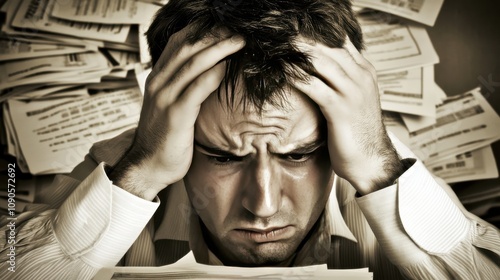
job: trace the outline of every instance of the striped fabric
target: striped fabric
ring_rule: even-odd
[[[0,237],[0,279],[91,279],[101,267],[119,265],[138,266],[151,266],[172,263],[192,249],[197,260],[220,266],[220,261],[206,248],[198,228],[188,222],[196,218],[192,214],[182,182],[169,187],[158,196],[164,203],[144,201],[113,185],[106,176],[103,162],[113,165],[130,143],[133,132],[129,131],[115,139],[102,142],[92,148],[91,155],[70,174],[58,176],[50,188],[54,194],[53,201],[45,205],[35,204],[17,218],[16,272],[8,271],[7,219],[3,218],[1,224],[6,233]],[[449,187],[441,180],[433,178],[418,160],[399,178],[396,184],[362,197],[357,197],[354,188],[345,180],[337,177],[319,228],[294,259],[294,265],[324,262],[331,268],[348,268],[369,267],[377,279],[500,279],[500,234],[498,229],[467,212]],[[412,157],[411,153],[393,138],[397,150],[405,158]]]

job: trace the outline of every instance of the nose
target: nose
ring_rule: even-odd
[[[245,172],[245,177],[242,202],[243,207],[249,211],[257,217],[263,218],[267,218],[272,216],[280,210],[281,204],[282,192],[281,183],[279,179],[279,175],[270,162],[261,160],[250,165]]]

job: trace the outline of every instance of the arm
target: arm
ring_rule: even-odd
[[[27,211],[17,216],[16,220],[7,220],[2,217],[2,227],[3,231],[1,242],[1,262],[0,279],[34,279],[39,278],[54,279],[58,277],[66,279],[90,279],[101,266],[112,266],[116,264],[127,250],[157,208],[157,204],[139,199],[117,187],[112,185],[104,172],[103,164],[98,165],[88,156],[69,176],[58,175],[49,189],[54,191],[54,199],[51,204],[42,209]],[[14,244],[5,238],[10,235],[11,229],[8,224],[15,226]],[[121,239],[115,238],[123,234],[127,237]],[[82,182],[77,177],[86,177]],[[127,230],[116,230],[123,227]]]
[[[189,28],[185,28],[172,36],[161,57],[148,78],[140,121],[136,131],[128,134],[129,139],[116,138],[96,145],[91,149],[95,162],[89,158],[75,169],[70,176],[60,176],[54,183],[54,189],[63,190],[65,198],[61,205],[55,204],[45,211],[22,213],[16,222],[15,271],[10,273],[7,253],[11,248],[4,234],[1,240],[1,263],[0,279],[91,279],[101,267],[116,265],[149,221],[158,206],[158,201],[151,202],[162,189],[182,178],[186,173],[191,163],[194,127],[200,106],[207,96],[218,88],[225,72],[224,58],[242,48],[244,44],[243,39],[226,34],[206,39],[194,44],[188,44],[185,39],[189,32]],[[8,235],[10,229],[3,227]]]
[[[316,73],[312,74],[308,82],[298,82],[294,85],[316,102],[322,110],[328,125],[328,148],[335,173],[350,182],[361,196],[357,201],[386,255],[399,268],[401,272],[409,277],[419,279],[444,279],[448,278],[467,279],[477,279],[500,274],[498,266],[500,237],[497,229],[474,217],[463,208],[446,185],[442,186],[430,175],[421,162],[409,159],[415,157],[407,148],[398,147],[399,155],[394,146],[400,146],[396,140],[393,145],[383,126],[376,82],[376,72],[347,39],[343,49],[333,49],[317,43],[309,43],[302,40],[296,45],[311,54]]]

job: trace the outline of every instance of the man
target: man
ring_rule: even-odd
[[[197,261],[215,265],[262,266],[295,266],[326,263],[332,268],[370,267],[376,279],[398,279],[404,277],[423,279],[494,279],[500,277],[499,260],[500,237],[497,229],[465,211],[447,185],[438,183],[408,149],[386,133],[382,122],[374,69],[360,53],[361,33],[348,1],[229,1],[223,6],[220,1],[171,0],[157,15],[147,34],[154,66],[147,82],[142,113],[137,129],[95,145],[86,159],[68,176],[57,177],[53,185],[57,194],[49,208],[28,211],[18,218],[16,272],[8,275],[5,268],[0,274],[20,279],[90,279],[100,267],[118,265],[160,265],[173,262],[191,249]],[[7,247],[6,242],[2,252],[4,266]]]

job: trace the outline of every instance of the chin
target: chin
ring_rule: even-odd
[[[297,246],[293,246],[291,243],[273,242],[259,244],[248,248],[237,245],[229,246],[223,250],[231,252],[224,262],[227,265],[252,267],[263,266],[288,266]],[[235,250],[234,248],[239,248]]]

